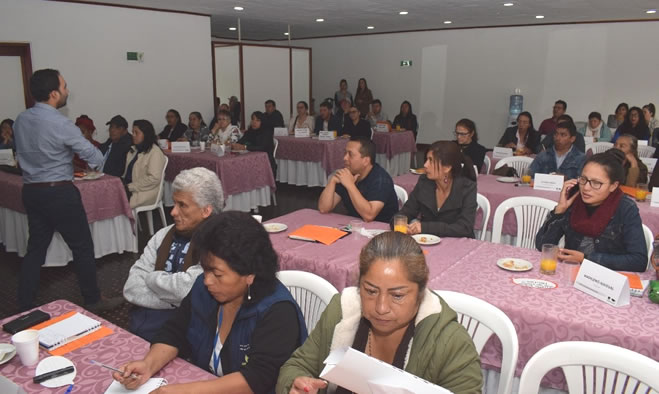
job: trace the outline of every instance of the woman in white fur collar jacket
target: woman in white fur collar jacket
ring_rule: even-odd
[[[422,250],[411,237],[397,232],[387,232],[373,238],[361,251],[360,264],[359,287],[349,287],[332,299],[312,333],[301,347],[297,349],[281,369],[276,389],[277,393],[297,393],[304,394],[320,392],[350,393],[347,389],[328,384],[317,378],[324,367],[324,360],[332,350],[348,346],[445,388],[456,393],[481,393],[482,379],[479,356],[470,337],[462,325],[457,322],[455,313],[438,295],[427,289],[428,270]]]

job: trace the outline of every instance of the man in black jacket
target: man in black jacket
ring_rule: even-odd
[[[283,115],[276,108],[276,103],[270,99],[265,102],[264,125],[266,128],[275,129],[273,128],[285,127]]]
[[[332,114],[332,104],[326,101],[320,104],[319,114],[320,115],[316,117],[314,131],[317,135],[320,130],[332,131],[337,131],[338,134],[342,129],[340,119]]]
[[[125,118],[120,115],[116,115],[105,125],[109,125],[110,138],[98,148],[104,156],[102,172],[111,175],[121,177],[125,170],[126,156],[132,145],[132,135],[127,131],[128,124]]]

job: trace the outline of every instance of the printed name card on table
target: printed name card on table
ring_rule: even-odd
[[[653,172],[656,165],[658,159],[657,158],[641,157],[640,159],[648,168],[648,173],[650,174]]]
[[[184,142],[171,142],[171,149],[172,153],[190,153],[190,143],[186,141]]]
[[[288,129],[284,127],[278,127],[274,128],[274,136],[288,136]]]
[[[513,148],[495,147],[493,150],[493,155],[492,157],[496,159],[502,159],[508,157],[512,157],[513,155]]]
[[[608,304],[617,307],[628,305],[630,301],[630,289],[628,277],[584,258],[573,287]]]
[[[310,132],[309,128],[295,128],[295,138],[309,138],[310,136]]]
[[[375,131],[378,132],[387,132],[389,131],[389,127],[387,123],[385,122],[378,122],[375,127]]]
[[[556,191],[560,192],[563,186],[564,176],[560,175],[542,174],[536,172],[534,179],[534,190]]]
[[[648,146],[648,140],[638,140],[638,146]]]
[[[320,130],[318,136],[319,140],[335,140],[337,135],[337,132],[335,131],[326,131]]]
[[[595,142],[594,139],[594,137],[590,136],[583,136],[585,144],[591,144]]]
[[[159,147],[163,150],[168,150],[169,148],[169,140],[165,139],[159,139],[158,142]]]

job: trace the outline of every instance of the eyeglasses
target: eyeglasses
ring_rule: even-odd
[[[602,186],[605,183],[595,180],[590,180],[585,177],[581,176],[580,175],[577,179],[578,184],[582,186],[584,186],[588,183],[590,183],[590,186],[595,190],[599,190]]]
[[[454,134],[459,137],[462,136],[462,137],[467,136],[471,133],[469,132],[464,132],[454,131]]]

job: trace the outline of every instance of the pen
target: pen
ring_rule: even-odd
[[[67,367],[59,369],[38,375],[33,378],[33,383],[41,383],[48,380],[74,372],[74,368],[72,365]]]
[[[96,361],[94,360],[90,360],[90,363],[107,369],[118,373],[122,375],[123,377],[124,372],[118,369],[104,364]],[[130,375],[129,378],[136,379],[138,376],[134,373]]]
[[[72,392],[74,385],[75,384],[70,384],[68,388],[64,394],[70,394]]]

